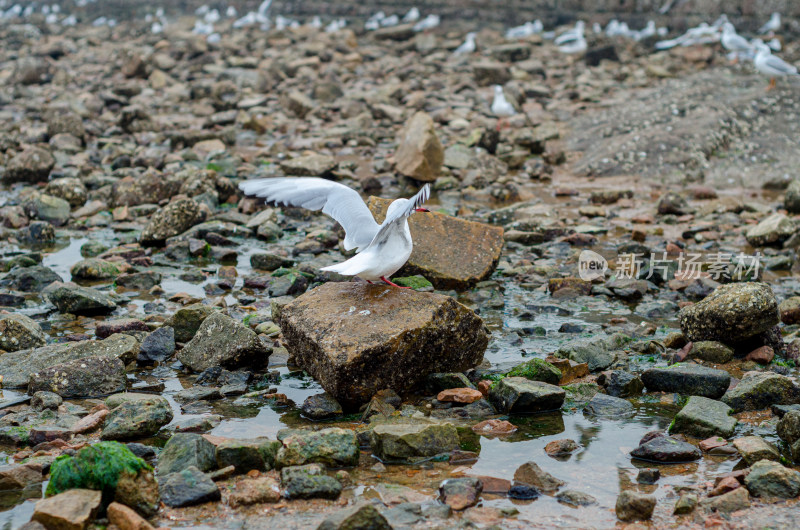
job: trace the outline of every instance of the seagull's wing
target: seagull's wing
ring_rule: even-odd
[[[409,217],[412,213],[429,199],[430,195],[430,184],[425,184],[421,190],[411,198],[406,200],[405,204],[401,207],[393,210],[390,214],[387,210],[387,216],[379,229],[369,247],[375,246],[379,247],[384,244],[392,231],[396,226],[397,221]]]
[[[288,206],[300,207],[314,211],[320,210],[337,221],[345,229],[344,249],[349,250],[356,248],[363,249],[373,240],[380,227],[376,222],[365,203],[356,191],[339,183],[315,177],[301,177],[297,178],[268,178],[245,181],[238,186],[245,194],[265,198],[267,202]]]
[[[774,70],[783,74],[788,75],[795,75],[799,72],[796,67],[773,55],[769,55],[764,61],[765,65]]]
[[[381,226],[385,226],[403,218],[410,216],[414,211],[416,209],[422,206],[430,197],[430,184],[425,184],[421,190],[407,201],[405,206],[392,212],[391,217],[387,216],[384,222]]]

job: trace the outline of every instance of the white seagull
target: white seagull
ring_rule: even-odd
[[[782,24],[781,19],[781,15],[777,12],[773,12],[768,22],[763,25],[759,30],[759,34],[764,34],[773,33],[779,30]]]
[[[476,45],[475,41],[476,33],[474,32],[470,32],[466,34],[465,40],[453,53],[454,55],[471,54],[476,50]]]
[[[762,73],[767,75],[771,78],[768,90],[774,88],[776,83],[776,77],[791,76],[798,76],[798,68],[773,55],[769,47],[760,40],[753,41],[757,51],[754,61],[754,64],[757,70]]]
[[[752,52],[752,45],[747,39],[737,34],[737,33],[732,23],[727,22],[722,25],[721,45],[733,55],[738,60],[740,56],[745,56]]]
[[[339,223],[345,229],[344,249],[349,250],[356,249],[357,254],[344,262],[320,269],[350,276],[357,276],[369,282],[381,280],[389,285],[400,287],[387,279],[403,266],[411,254],[413,246],[407,218],[415,212],[429,212],[422,206],[430,197],[430,185],[426,184],[416,195],[409,199],[402,198],[394,200],[389,206],[383,224],[377,224],[368,207],[356,191],[339,183],[315,177],[295,178],[269,178],[250,180],[238,185],[245,194],[265,198],[267,202],[308,209],[314,211],[321,210]]]

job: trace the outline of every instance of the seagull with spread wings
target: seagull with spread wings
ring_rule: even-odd
[[[385,219],[381,225],[376,222],[367,206],[356,191],[344,185],[321,178],[300,177],[296,178],[268,178],[245,181],[238,186],[245,194],[265,198],[267,203],[304,208],[313,211],[321,211],[336,220],[345,230],[344,249],[349,250],[356,249],[357,254],[344,262],[320,269],[350,276],[357,276],[369,282],[381,280],[390,285],[400,287],[387,279],[403,266],[411,254],[413,245],[407,219],[413,212],[429,212],[422,206],[430,197],[430,187],[427,183],[418,193],[409,199],[402,198],[394,200],[388,207]]]

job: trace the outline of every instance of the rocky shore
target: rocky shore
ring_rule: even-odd
[[[356,23],[330,33],[308,24],[286,29],[232,28],[233,17],[220,23],[219,41],[193,31],[194,16],[175,17],[160,33],[138,18],[109,24],[54,25],[37,15],[25,20],[0,19],[0,486],[0,523],[10,528],[433,528],[614,527],[625,523],[664,527],[796,527],[800,495],[800,282],[796,279],[800,196],[797,147],[798,87],[786,81],[773,90],[745,64],[731,64],[715,43],[656,51],[652,42],[591,35],[587,53],[568,56],[539,35],[509,40],[496,28],[477,31],[475,53],[453,55],[471,27],[462,22],[423,32],[403,24],[368,32]],[[323,214],[265,205],[237,190],[245,178],[323,176],[359,190],[379,223],[391,198],[408,197],[428,181],[434,190],[429,213],[410,218],[415,251],[393,279],[408,291],[319,271],[346,258],[341,227]],[[500,123],[490,107],[496,83],[517,112]],[[789,24],[782,57],[798,63],[800,48]]]

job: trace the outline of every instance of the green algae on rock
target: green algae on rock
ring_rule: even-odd
[[[117,486],[120,475],[125,471],[136,475],[141,471],[151,471],[151,467],[143,460],[137,457],[123,444],[116,442],[100,442],[80,449],[75,456],[61,455],[52,463],[50,479],[45,492],[48,497],[72,489],[80,488],[98,490],[102,491],[105,499],[110,500]]]

